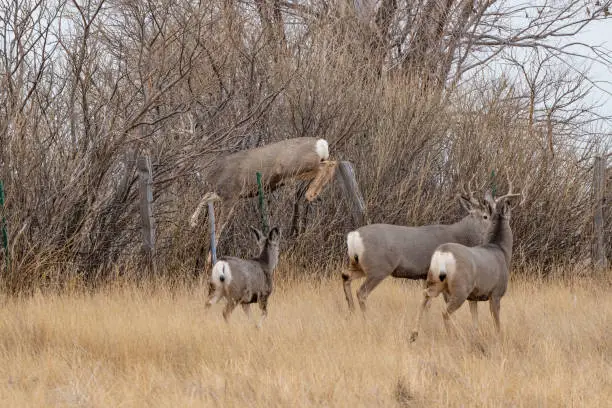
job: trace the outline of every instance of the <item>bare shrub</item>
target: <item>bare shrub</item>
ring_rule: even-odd
[[[181,279],[194,273],[196,254],[209,244],[206,223],[190,231],[186,222],[198,199],[211,162],[217,156],[291,137],[312,136],[328,139],[332,158],[353,161],[372,221],[416,225],[457,220],[461,213],[453,198],[458,185],[475,175],[480,187],[506,188],[498,175],[506,171],[529,187],[525,209],[515,213],[516,262],[549,265],[585,259],[589,252],[590,158],[601,136],[584,130],[588,120],[564,111],[565,94],[555,94],[551,83],[538,84],[538,77],[526,75],[530,90],[544,88],[535,98],[516,81],[479,78],[472,73],[490,60],[475,61],[477,51],[496,56],[508,42],[502,37],[486,43],[485,27],[504,27],[501,35],[511,39],[517,33],[504,28],[506,20],[520,11],[486,3],[474,11],[464,7],[440,8],[427,17],[422,14],[436,3],[424,0],[416,14],[387,0],[376,7],[368,2],[333,7],[325,3],[241,2],[155,2],[95,1],[86,4],[45,1],[0,5],[2,35],[8,45],[0,57],[0,175],[5,187],[9,248],[1,263],[4,288],[14,293],[51,281],[48,271],[92,283],[115,277],[142,259],[136,161],[142,154],[151,156],[159,272]],[[290,258],[306,266],[338,265],[344,255],[344,234],[353,227],[339,188],[332,184],[315,203],[304,203],[302,185],[296,183],[267,195],[271,219],[289,234],[282,250]],[[249,248],[242,226],[259,220],[255,199],[243,201],[219,246],[220,254],[236,248]],[[579,5],[576,1],[566,9],[552,9],[531,18],[531,28],[543,27],[552,14],[563,23]],[[568,25],[577,29],[604,16],[609,0],[585,18]],[[560,57],[565,50],[546,47],[543,42],[532,45]],[[555,33],[555,26],[541,32],[541,42]],[[529,39],[521,34],[515,45],[525,46]],[[573,94],[579,102],[584,95],[582,87]],[[555,103],[548,107],[548,93]]]

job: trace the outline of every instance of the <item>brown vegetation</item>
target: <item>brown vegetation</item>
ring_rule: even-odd
[[[43,0],[0,3],[0,177],[5,189],[8,251],[0,251],[0,401],[7,406],[535,406],[603,406],[612,400],[612,374],[610,274],[590,271],[588,260],[592,238],[592,156],[606,149],[601,120],[586,102],[590,82],[581,68],[559,69],[576,47],[564,48],[559,41],[608,16],[612,0],[589,4],[576,0],[539,6],[506,1],[290,1],[276,0],[212,1]],[[478,188],[505,191],[508,172],[526,199],[513,213],[514,261],[508,294],[503,298],[501,339],[494,336],[492,323],[482,314],[479,334],[459,330],[459,338],[446,337],[439,318],[426,319],[418,344],[407,344],[421,289],[420,283],[387,279],[371,297],[367,320],[348,314],[338,273],[345,264],[346,233],[355,227],[338,185],[330,184],[312,204],[304,200],[305,184],[289,184],[267,195],[271,221],[283,230],[281,254],[270,315],[261,331],[254,328],[242,313],[234,313],[226,326],[216,308],[205,314],[206,287],[194,261],[208,245],[208,224],[189,229],[189,219],[203,193],[214,158],[285,139],[308,136],[328,140],[332,159],[353,162],[371,222],[417,225],[456,221],[463,215],[454,195],[473,175]],[[147,276],[143,255],[137,165],[147,155],[152,163],[155,255],[158,276]],[[219,244],[219,254],[245,256],[253,250],[246,226],[260,221],[255,198],[241,201]],[[612,64],[608,50],[584,44],[596,61]],[[459,327],[471,327],[466,308],[455,313]],[[612,213],[607,207],[605,216],[609,243]],[[432,305],[430,315],[441,313],[441,301]]]
[[[513,53],[506,59],[524,72],[522,83],[509,72],[481,76],[480,68],[493,68],[489,56],[505,55],[516,47],[563,58],[565,50],[551,45],[546,39],[566,35],[606,16],[610,1],[597,2],[585,17],[577,0],[561,8],[511,7],[503,2],[444,2],[425,0],[410,4],[384,0],[376,10],[373,2],[285,2],[281,1],[139,2],[100,0],[89,2],[43,0],[39,2],[13,2],[0,6],[2,35],[7,45],[0,59],[0,177],[5,185],[10,259],[1,261],[4,288],[15,293],[46,283],[65,282],[74,276],[89,282],[141,269],[129,267],[142,261],[136,163],[143,154],[150,155],[153,168],[154,215],[156,220],[156,259],[159,273],[181,278],[193,274],[196,255],[207,245],[206,224],[189,231],[188,220],[204,190],[203,182],[213,157],[291,137],[312,136],[329,140],[332,159],[348,159],[354,164],[371,221],[415,225],[458,220],[460,210],[453,197],[459,184],[475,174],[480,187],[506,188],[499,174],[507,168],[529,196],[514,218],[516,264],[576,263],[588,257],[590,238],[590,159],[602,136],[593,130],[591,110],[583,101],[588,85],[579,73],[556,77],[555,58],[534,59],[537,72]],[[317,203],[304,203],[301,185],[291,185],[268,196],[272,220],[285,231],[284,251],[299,264],[322,265],[343,259],[345,233],[353,227],[338,188],[327,188]],[[245,224],[258,222],[255,200],[243,201],[218,248],[221,254],[247,247]],[[525,14],[527,27],[510,27],[508,20]]]
[[[356,314],[349,318],[339,280],[279,280],[271,311],[261,330],[256,329],[242,312],[233,314],[227,326],[220,315],[221,304],[204,313],[205,294],[202,290],[112,286],[91,296],[74,292],[61,295],[39,293],[32,297],[5,300],[0,311],[0,399],[5,406],[88,406],[92,407],[193,406],[307,407],[436,406],[460,407],[607,406],[612,398],[612,344],[606,334],[612,331],[612,297],[608,296],[612,282],[556,278],[547,283],[534,279],[514,279],[502,304],[503,332],[498,341],[486,306],[481,305],[480,333],[472,337],[468,307],[461,308],[454,316],[460,329],[458,338],[447,336],[441,321],[442,299],[432,303],[419,343],[409,344],[408,338],[422,287],[416,282],[388,280],[372,296],[367,320]],[[285,266],[280,269],[280,277],[299,272]]]

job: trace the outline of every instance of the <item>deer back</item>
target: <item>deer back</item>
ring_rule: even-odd
[[[237,298],[242,297],[245,292],[261,292],[266,290],[268,285],[268,280],[261,264],[256,260],[247,260],[235,257],[224,257],[220,259],[228,263],[231,273],[231,284],[229,288],[230,294],[232,297]]]
[[[431,257],[438,246],[446,242],[458,242],[468,244],[472,244],[472,235],[464,233],[462,229],[457,228],[457,224],[447,225],[432,225],[416,227],[401,226],[386,224],[371,224],[358,229],[364,248],[364,253],[359,262],[372,273],[384,273],[384,270],[397,270],[397,275],[416,279],[426,277]]]
[[[311,137],[301,137],[281,141],[260,147],[242,151],[220,158],[212,165],[208,180],[214,190],[224,199],[252,196],[257,193],[256,173],[260,172],[262,176],[262,183],[267,187],[274,189],[286,178],[317,170],[318,166],[322,159],[321,152],[316,150],[318,139]]]
[[[446,243],[437,248],[436,253],[442,253],[451,254],[453,266],[449,266],[449,272],[448,282],[453,288],[453,292],[464,291],[468,300],[487,300],[492,296],[502,296],[506,291],[508,279],[508,268],[503,251],[496,245],[485,245],[470,247],[454,243]]]

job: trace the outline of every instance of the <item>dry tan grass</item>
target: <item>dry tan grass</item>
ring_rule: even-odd
[[[147,290],[128,287],[103,290],[97,294],[38,295],[22,300],[6,299],[0,312],[0,401],[3,406],[181,407],[196,406],[488,406],[550,406],[609,406],[612,396],[612,298],[609,286],[598,288],[593,281],[562,283],[513,282],[502,304],[503,336],[496,340],[486,304],[480,304],[481,330],[475,337],[466,329],[461,340],[449,338],[444,331],[441,316],[442,297],[433,303],[419,339],[414,345],[407,342],[420,294],[420,284],[388,279],[370,297],[367,321],[358,314],[349,318],[339,278],[332,281],[283,283],[271,299],[269,320],[258,331],[238,307],[227,326],[223,321],[219,304],[205,313],[203,290]],[[470,327],[469,309],[464,305],[455,316],[460,326]]]

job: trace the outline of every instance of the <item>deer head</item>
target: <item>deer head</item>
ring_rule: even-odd
[[[513,193],[513,184],[509,177],[508,172],[506,172],[506,176],[508,185],[508,192],[505,194],[494,199],[489,191],[485,194],[485,208],[490,215],[499,215],[499,217],[506,219],[510,219],[511,211],[518,205],[522,205],[525,200],[525,196],[520,193]],[[521,201],[513,206],[511,205],[511,201],[522,196]]]
[[[491,214],[486,210],[486,206],[482,205],[479,200],[475,198],[474,193],[471,188],[471,184],[474,178],[473,175],[468,184],[467,192],[463,186],[461,187],[462,193],[457,195],[462,207],[469,213],[463,219],[460,223],[466,223],[469,227],[469,234],[473,235],[472,241],[476,244],[484,243],[485,236],[491,225]]]

